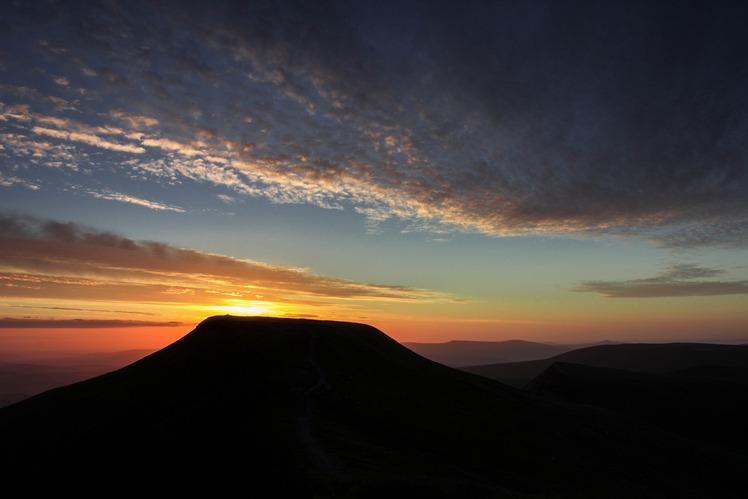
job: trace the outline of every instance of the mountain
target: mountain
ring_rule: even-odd
[[[544,359],[516,362],[479,365],[461,366],[460,370],[483,376],[520,388],[524,386],[554,363],[559,362],[651,373],[667,373],[690,369],[719,369],[725,372],[731,372],[733,376],[748,377],[748,346],[701,343],[667,343],[659,344],[628,343],[599,345],[576,349]]]
[[[236,494],[302,498],[428,497],[433,498],[662,498],[741,497],[748,459],[668,432],[646,422],[597,407],[556,402],[421,357],[369,325],[342,322],[220,316],[206,319],[180,340],[116,371],[45,392],[0,409],[0,466],[6,482],[25,494],[70,492],[83,497],[105,494],[158,493],[221,496]]]
[[[525,390],[544,397],[577,404],[595,405],[643,420],[685,437],[705,442],[748,455],[748,434],[743,430],[748,419],[748,379],[731,376],[724,377],[725,371],[688,371],[686,376],[682,370],[675,374],[655,374],[556,362],[529,383]]]
[[[547,358],[577,348],[573,346],[539,343],[520,340],[494,341],[476,341],[455,340],[441,343],[404,342],[401,344],[422,356],[451,367],[455,367],[521,361]]]

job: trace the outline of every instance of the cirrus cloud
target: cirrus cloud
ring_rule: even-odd
[[[693,265],[682,264],[673,266],[655,277],[622,281],[584,281],[572,290],[580,292],[592,292],[597,293],[607,298],[649,298],[736,295],[748,294],[748,281],[735,281],[703,280],[707,278],[716,277],[723,273],[723,270],[705,268]]]
[[[53,15],[30,2],[4,4],[1,14],[10,28],[4,37],[7,59],[0,71],[6,81],[2,119],[9,131],[0,141],[2,158],[17,167],[16,177],[29,182],[49,161],[80,165],[90,179],[98,163],[91,160],[91,147],[131,169],[120,181],[166,179],[225,187],[242,196],[263,196],[274,202],[354,209],[368,217],[368,229],[375,232],[384,220],[401,219],[408,230],[481,232],[488,235],[553,234],[570,236],[621,235],[644,237],[669,248],[709,245],[744,245],[748,239],[748,153],[743,142],[748,130],[746,6],[736,3],[714,2],[575,2],[567,6],[549,0],[528,3],[496,2],[324,2],[311,9],[305,1],[163,3],[157,15],[141,16],[145,3],[138,1],[93,2],[85,10],[74,4],[57,4]],[[56,157],[37,146],[33,162],[28,161],[32,135],[55,140]]]
[[[5,301],[16,300],[19,308],[27,308],[26,300],[52,300],[86,304],[116,302],[150,304],[177,305],[181,307],[219,305],[258,301],[291,306],[302,305],[307,308],[329,307],[339,303],[407,302],[416,303],[453,302],[457,299],[442,292],[397,285],[365,283],[314,274],[301,269],[252,261],[149,241],[138,241],[120,235],[88,228],[75,224],[15,214],[2,214],[0,218],[0,294]],[[42,304],[38,308],[45,310],[50,308]]]

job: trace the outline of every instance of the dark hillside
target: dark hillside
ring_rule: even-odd
[[[181,340],[117,371],[43,393],[0,409],[0,465],[7,483],[13,483],[26,494],[73,492],[80,497],[99,496],[103,490],[125,493],[159,493],[222,496],[239,492],[250,495],[270,493],[278,497],[422,497],[655,498],[738,497],[747,461],[739,456],[718,452],[636,420],[603,409],[550,402],[493,381],[424,359],[371,326],[340,322],[224,316],[207,319]]]
[[[748,435],[744,430],[748,415],[748,379],[692,374],[688,376],[646,373],[557,362],[529,383],[525,390],[543,397],[578,404],[594,405],[632,416],[688,438],[698,440],[748,455]]]
[[[37,360],[23,362],[13,361],[0,362],[0,407],[6,406],[47,390],[85,380],[115,370],[131,363],[153,352],[153,350],[130,350],[97,354],[84,354],[65,357]]]
[[[627,344],[598,345],[574,350],[541,360],[460,367],[461,370],[483,376],[520,388],[524,387],[528,382],[556,362],[563,362],[583,365],[652,373],[669,373],[684,370],[684,374],[692,369],[719,369],[735,377],[748,378],[748,346],[699,343],[675,343],[653,344],[632,343]]]
[[[448,366],[453,367],[522,361],[547,358],[577,348],[571,346],[540,343],[518,340],[496,341],[476,341],[455,340],[442,343],[405,342],[403,345],[422,356]]]

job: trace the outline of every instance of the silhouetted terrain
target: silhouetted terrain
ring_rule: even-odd
[[[555,362],[561,362],[616,369],[662,374],[691,369],[712,370],[716,369],[733,376],[748,377],[748,346],[701,343],[676,343],[654,344],[629,343],[625,344],[599,345],[577,349],[548,358],[529,361],[466,366],[462,366],[458,369],[490,378],[515,387],[523,387]]]
[[[88,379],[117,369],[129,364],[153,352],[153,350],[130,350],[118,352],[112,352],[97,354],[85,354],[33,361],[17,362],[19,361],[0,362],[0,407],[6,406],[47,390]]]
[[[437,343],[403,342],[403,345],[422,356],[451,367],[455,367],[543,359],[578,348],[577,346],[547,344],[518,340],[496,341],[474,341],[454,340],[449,342]]]
[[[655,374],[556,362],[528,384],[526,390],[541,396],[573,403],[599,406],[638,418],[684,436],[731,449],[748,455],[748,434],[745,430],[745,425],[748,420],[748,378],[735,377],[730,371],[706,369],[679,371],[675,374]]]
[[[88,380],[51,390],[0,409],[0,465],[7,483],[14,483],[26,496],[45,491],[90,496],[109,492],[224,496],[233,493],[279,497],[387,497],[654,498],[741,497],[748,458],[684,438],[640,420],[594,406],[557,402],[425,359],[368,325],[296,319],[222,317],[208,318],[184,338],[121,369]]]

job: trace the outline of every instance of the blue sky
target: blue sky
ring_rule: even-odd
[[[369,322],[401,340],[496,339],[520,338],[553,341],[708,339],[748,339],[747,197],[748,63],[747,8],[733,2],[335,2],[106,2],[43,2],[3,4],[0,49],[0,210],[2,234],[0,315],[10,330],[22,321],[111,320],[142,310],[151,322],[191,324],[213,313],[257,313]],[[230,280],[225,265],[242,267]]]

